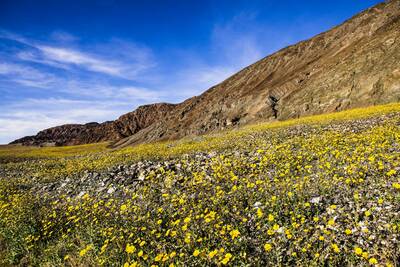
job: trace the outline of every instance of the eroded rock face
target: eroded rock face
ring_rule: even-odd
[[[67,126],[72,129],[59,128],[61,130],[47,129],[52,137],[54,132],[64,132],[66,136],[60,144],[74,144],[94,142],[106,140],[116,141],[113,147],[119,147],[156,140],[180,138],[189,135],[197,135],[211,131],[259,121],[294,118],[302,116],[343,110],[356,107],[400,101],[400,0],[392,0],[375,6],[353,17],[341,25],[307,40],[281,50],[251,65],[219,84],[209,89],[199,96],[193,97],[177,105],[167,105],[158,112],[154,112],[151,108],[132,112],[139,114],[140,120],[128,113],[120,118],[128,116],[121,122],[104,123],[94,127],[78,126]],[[18,140],[13,142],[38,144],[55,141],[41,133],[34,137],[27,137],[28,142]],[[91,130],[96,133],[90,138]],[[146,115],[147,111],[153,115]]]
[[[100,124],[95,122],[84,124],[69,124],[55,127],[44,130],[33,136],[28,136],[14,141],[10,144],[37,145],[47,146],[50,145],[72,145],[92,143],[104,141],[115,141],[132,135],[158,121],[167,113],[174,108],[174,104],[159,103],[157,104],[140,106],[134,111],[123,115],[114,121],[105,122]]]

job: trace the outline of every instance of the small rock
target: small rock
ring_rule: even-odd
[[[310,202],[314,204],[319,204],[321,202],[322,198],[323,197],[315,197],[311,199]]]
[[[110,187],[107,191],[108,194],[111,194],[115,192],[115,188],[114,187]]]

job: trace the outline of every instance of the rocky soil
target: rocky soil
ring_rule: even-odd
[[[244,149],[241,147],[234,150],[215,151],[207,153],[205,152],[198,152],[191,154],[185,154],[179,157],[172,159],[159,161],[157,160],[149,160],[139,161],[129,165],[119,165],[103,171],[90,172],[86,171],[82,174],[51,182],[47,181],[43,182],[40,177],[30,177],[32,186],[30,190],[36,194],[43,194],[56,196],[61,195],[66,195],[70,197],[81,197],[87,193],[91,195],[96,195],[100,198],[107,198],[111,196],[119,197],[124,197],[125,193],[134,191],[139,187],[145,183],[149,183],[149,177],[155,177],[157,180],[162,178],[166,172],[173,172],[177,177],[186,177],[190,176],[195,172],[203,172],[210,176],[213,171],[211,167],[213,163],[213,159],[223,156],[237,160],[246,161],[247,165],[255,164],[256,167],[260,162],[261,155],[253,148]],[[384,125],[387,121],[399,117],[395,114],[389,114],[370,118],[319,126],[301,125],[289,128],[283,131],[279,131],[279,138],[283,140],[294,138],[308,138],[309,136],[328,131],[332,131],[340,133],[358,133]],[[268,138],[275,134],[274,133],[260,133],[247,137],[250,139]],[[393,147],[393,153],[400,153],[400,147]],[[175,180],[176,186],[179,186],[179,178]],[[400,126],[399,121],[396,126]]]

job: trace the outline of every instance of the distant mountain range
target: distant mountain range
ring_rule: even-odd
[[[377,5],[351,18],[339,26],[309,39],[283,49],[245,68],[224,81],[201,94],[178,104],[159,103],[141,106],[134,111],[121,116],[117,120],[103,123],[69,124],[46,129],[33,136],[28,136],[14,141],[10,144],[37,145],[71,145],[84,144],[102,141],[111,141],[113,147],[122,147],[145,142],[169,139],[175,139],[190,135],[198,135],[212,131],[260,121],[281,120],[308,115],[337,111],[350,108],[400,101],[400,0],[392,0]]]

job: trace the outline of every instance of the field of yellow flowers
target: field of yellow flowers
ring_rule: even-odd
[[[146,144],[119,150],[108,149],[106,144],[54,148],[0,147],[0,265],[45,266],[279,266],[400,266],[400,104],[385,105],[287,121],[260,124],[218,133],[169,142]]]

